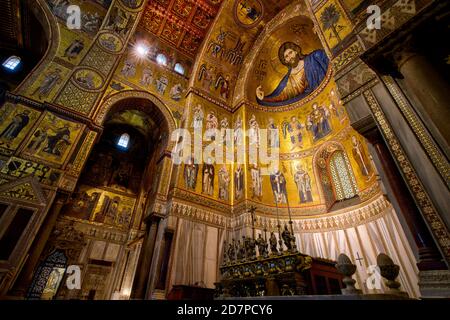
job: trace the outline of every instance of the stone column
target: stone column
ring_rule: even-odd
[[[155,288],[155,283],[159,275],[158,268],[159,263],[160,265],[161,253],[161,245],[163,241],[162,237],[163,238],[167,224],[167,219],[163,219],[158,225],[157,231],[155,236],[155,240],[154,251],[151,263],[149,267],[146,271],[148,275],[147,285],[146,286],[145,299],[152,300],[152,295]]]
[[[414,201],[394,161],[379,131],[375,127],[370,133],[366,132],[365,136],[373,146],[381,163],[382,170],[387,179],[383,182],[389,184],[393,195],[399,206],[404,219],[408,226],[418,249],[419,259],[417,266],[420,271],[431,270],[443,270],[447,268],[438,250],[421,214]]]
[[[146,231],[144,237],[138,264],[135,276],[133,283],[133,288],[131,296],[131,299],[144,299],[147,288],[148,278],[154,251],[158,228],[160,221],[160,217],[156,216],[152,214],[145,219],[146,227]]]
[[[434,66],[428,60],[425,56],[423,56],[415,46],[410,38],[402,46],[393,53],[393,57],[396,67],[403,79],[401,82],[404,86],[404,88],[415,101],[421,104],[416,107],[418,113],[424,115],[432,122],[439,134],[449,146],[450,134],[450,106],[449,99],[450,85],[447,81]]]
[[[25,297],[29,287],[33,279],[34,273],[35,270],[49,238],[55,225],[60,212],[67,199],[66,195],[58,194],[42,224],[42,226],[37,234],[33,243],[29,250],[29,256],[21,272],[9,294],[10,295],[20,297]]]

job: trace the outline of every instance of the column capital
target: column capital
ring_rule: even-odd
[[[147,224],[153,224],[151,223],[156,222],[164,218],[164,217],[165,216],[158,212],[152,212],[144,218],[144,222]]]
[[[394,64],[397,70],[400,71],[403,65],[410,59],[416,56],[420,55],[420,50],[415,41],[412,35],[410,35],[400,44],[394,47],[392,51],[390,52],[391,60]]]

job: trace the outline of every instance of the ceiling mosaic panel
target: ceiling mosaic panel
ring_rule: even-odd
[[[140,27],[150,33],[155,35],[175,48],[192,57],[195,57],[220,7],[222,0],[154,0],[149,2],[145,11]]]

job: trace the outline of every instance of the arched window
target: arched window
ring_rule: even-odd
[[[343,200],[352,198],[357,195],[356,183],[349,164],[342,151],[336,151],[331,157],[329,165],[331,177],[335,193],[336,200]]]
[[[53,299],[56,295],[66,272],[68,258],[63,250],[57,249],[43,261],[39,265],[34,275],[32,283],[28,291],[27,296],[30,299],[36,299],[49,300]]]
[[[21,58],[16,56],[12,56],[5,60],[2,65],[7,69],[13,71],[17,68],[21,61]]]
[[[118,146],[122,148],[127,149],[129,145],[130,139],[130,135],[126,133],[123,133],[117,143],[117,147]]]
[[[167,57],[163,54],[161,53],[157,55],[156,60],[158,64],[166,66],[167,64]]]
[[[348,158],[341,146],[334,145],[330,145],[327,147],[322,149],[317,155],[316,166],[319,175],[319,179],[322,189],[327,210],[331,209],[337,201],[342,201],[356,197],[358,194],[358,189],[354,175]]]
[[[179,73],[179,74],[183,75],[185,74],[185,70],[182,64],[178,63],[176,63],[174,68],[175,72]]]

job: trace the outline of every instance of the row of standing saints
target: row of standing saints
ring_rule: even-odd
[[[311,179],[309,173],[305,170],[301,164],[298,164],[293,177],[298,189],[300,203],[307,203],[313,201],[311,186]],[[274,197],[277,203],[286,204],[288,200],[287,196],[286,181],[284,173],[280,170],[275,170],[270,176],[270,180]],[[202,193],[210,196],[214,196],[214,188],[215,166],[210,162],[206,162],[202,168]],[[263,191],[263,177],[261,174],[261,169],[254,163],[250,168],[252,184],[252,198],[262,201]],[[229,185],[232,179],[225,164],[218,170],[219,200],[229,200]],[[186,187],[195,191],[199,169],[199,165],[191,159],[184,167],[184,179]],[[242,165],[238,164],[235,170],[234,174],[235,196],[236,200],[242,199],[244,195],[244,170]]]
[[[311,131],[314,140],[318,140],[332,132],[329,119],[330,113],[328,109],[315,103],[312,111],[307,117],[306,123],[302,124],[295,115],[290,120],[282,122],[283,139],[289,139],[294,149],[303,145],[303,128]],[[226,144],[230,141],[225,132],[229,128],[229,120],[225,117],[219,121],[215,111],[209,111],[205,119],[202,105],[196,105],[193,111],[193,119],[190,126],[194,131],[206,129],[205,136],[208,140]],[[241,200],[244,195],[244,170],[242,164],[237,164],[232,178],[226,165],[222,165],[217,172],[219,189],[218,196],[220,200],[228,201],[230,197],[229,189],[230,181],[234,178],[235,194],[235,200]],[[297,163],[291,172],[292,176],[297,187],[299,203],[308,203],[313,202],[311,177],[304,165]],[[276,170],[270,174],[270,181],[275,202],[284,204],[288,202],[286,186],[286,178],[284,174],[287,170]],[[216,169],[210,158],[202,167],[201,177],[202,185],[202,194],[214,196],[214,182]],[[263,178],[261,170],[256,163],[251,163],[249,169],[251,178],[252,198],[262,201],[263,189]],[[197,183],[199,167],[194,158],[190,157],[184,165],[184,180],[186,188],[195,190]],[[353,154],[363,176],[368,176],[370,171],[367,157],[360,141],[352,136]],[[248,122],[249,126],[248,134],[249,145],[260,146],[260,126],[254,114],[252,114]],[[270,148],[279,148],[280,142],[278,133],[279,129],[273,118],[269,118],[267,128],[276,134],[268,134],[268,144]],[[238,146],[243,144],[243,121],[238,115],[233,130],[234,145]],[[329,110],[337,110],[332,103]]]

